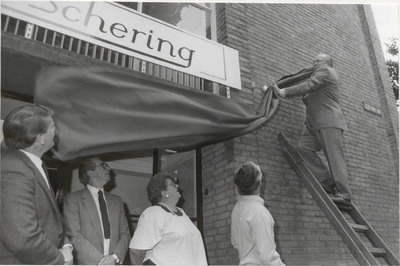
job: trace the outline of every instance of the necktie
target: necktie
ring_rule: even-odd
[[[104,237],[105,239],[109,239],[110,237],[110,226],[108,218],[107,210],[105,201],[103,196],[103,192],[100,190],[99,189],[98,196],[101,214],[103,225],[104,233]]]

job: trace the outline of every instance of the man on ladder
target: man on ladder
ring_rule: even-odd
[[[306,107],[306,113],[305,130],[296,147],[297,151],[313,174],[318,180],[324,189],[331,197],[336,204],[350,206],[351,204],[351,192],[349,186],[347,167],[343,149],[343,131],[347,129],[346,122],[339,101],[339,78],[337,72],[332,66],[332,57],[326,54],[318,54],[313,62],[314,71],[308,80],[292,87],[280,88],[273,79],[269,79],[269,86],[272,86],[276,94],[281,97],[302,96],[302,100]],[[330,171],[325,165],[316,152],[322,149],[329,164]]]

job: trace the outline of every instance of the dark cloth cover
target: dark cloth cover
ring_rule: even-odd
[[[34,99],[36,103],[51,107],[55,113],[53,117],[57,128],[56,133],[55,145],[52,150],[57,158],[64,161],[81,157],[106,153],[153,149],[191,149],[219,142],[251,132],[268,121],[277,109],[279,101],[272,89],[268,89],[263,95],[257,110],[224,97],[165,81],[161,83],[159,79],[100,67],[66,67],[48,66],[41,69],[36,78]],[[283,86],[294,85],[311,73],[303,70],[293,75],[286,76],[277,83]]]

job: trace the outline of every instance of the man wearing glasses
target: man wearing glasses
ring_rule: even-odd
[[[104,186],[111,180],[110,173],[111,168],[104,162],[97,157],[83,160],[79,169],[79,176],[80,182],[86,186],[84,189],[66,195],[64,199],[64,215],[66,223],[66,232],[72,243],[77,264],[96,265],[114,265],[122,263],[127,252],[129,242],[131,237],[129,231],[123,203],[120,197],[104,191]]]

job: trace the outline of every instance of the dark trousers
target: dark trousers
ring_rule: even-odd
[[[296,149],[310,170],[319,181],[327,185],[336,185],[339,195],[347,199],[351,199],[351,191],[349,187],[348,174],[346,162],[343,149],[343,130],[336,128],[325,128],[327,129],[322,129],[315,132],[310,132],[307,128],[297,144]],[[329,164],[329,170],[325,165],[317,153],[322,149]]]

